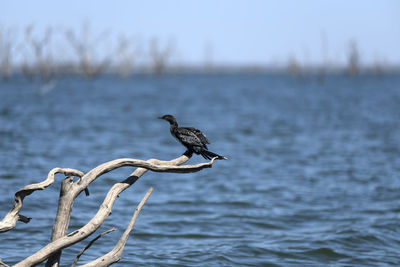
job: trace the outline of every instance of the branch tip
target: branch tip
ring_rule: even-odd
[[[18,215],[18,221],[20,221],[24,223],[29,223],[32,218],[31,217],[27,217],[23,215],[19,214]]]

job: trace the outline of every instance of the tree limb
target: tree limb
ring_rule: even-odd
[[[9,265],[5,264],[1,259],[0,257],[0,267],[9,267]]]
[[[78,181],[73,185],[77,185],[72,190],[72,194],[76,196],[93,181],[100,176],[105,173],[120,167],[127,166],[134,166],[139,167],[126,179],[121,183],[116,183],[109,191],[95,216],[83,227],[50,243],[31,256],[16,264],[15,266],[30,266],[39,264],[46,259],[52,254],[64,248],[72,245],[84,239],[96,231],[108,216],[110,215],[112,207],[118,195],[126,189],[144,174],[148,169],[157,172],[170,172],[185,173],[196,172],[204,168],[209,168],[213,165],[214,159],[207,163],[203,163],[194,165],[178,166],[186,162],[190,158],[190,154],[186,153],[180,157],[170,161],[162,161],[154,159],[146,161],[131,159],[121,159],[115,160],[102,164],[86,174]]]
[[[58,173],[62,173],[67,176],[75,176],[82,177],[83,173],[77,170],[68,168],[53,168],[49,173],[46,180],[42,181],[43,182],[28,185],[22,188],[15,193],[14,200],[14,204],[12,208],[6,215],[0,223],[0,233],[8,231],[14,228],[18,220],[27,223],[31,218],[18,214],[22,207],[24,198],[32,193],[37,190],[43,190],[49,186],[54,182],[54,175]]]
[[[141,210],[145,203],[148,199],[153,191],[153,187],[150,187],[146,194],[138,205],[126,229],[121,237],[113,249],[109,252],[101,257],[97,258],[97,259],[86,264],[80,267],[97,267],[108,266],[120,260],[127,240]]]
[[[60,194],[58,204],[57,212],[53,226],[51,238],[51,242],[61,237],[66,235],[69,226],[73,205],[75,199],[71,193],[71,190],[74,184],[73,177],[67,177],[62,181],[60,190]],[[61,255],[61,250],[60,250],[50,256],[47,261],[45,267],[58,267]]]
[[[180,164],[180,162],[175,160],[169,161],[162,161],[155,159],[151,159],[147,162],[142,160],[130,159],[117,159],[100,165],[88,173],[75,183],[71,180],[65,179],[62,184],[61,191],[65,193],[60,193],[59,205],[52,234],[51,242],[66,235],[68,227],[73,204],[76,197],[81,191],[82,187],[86,188],[93,181],[103,174],[120,167],[125,166],[132,166],[129,164],[135,164],[139,166],[143,166],[148,165],[154,169],[159,169],[158,165],[169,166],[170,170],[175,164]],[[61,249],[51,255],[46,262],[46,267],[58,267],[61,254]],[[129,185],[133,184],[140,176],[131,176],[123,182]],[[192,154],[188,152],[185,152],[184,157],[185,160],[189,159]],[[137,168],[146,171],[148,169],[141,168]]]

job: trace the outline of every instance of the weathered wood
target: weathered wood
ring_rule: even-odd
[[[9,265],[5,264],[0,257],[0,267],[9,267]]]
[[[63,180],[61,186],[57,212],[52,232],[51,241],[54,241],[59,238],[66,235],[69,225],[74,200],[73,196],[69,193],[72,188],[73,184],[73,177],[68,177]],[[61,251],[58,251],[49,257],[46,263],[45,267],[58,267],[61,255]]]
[[[0,223],[0,233],[8,231],[12,229],[16,226],[16,222],[19,220],[26,223],[29,222],[30,218],[24,216],[19,214],[22,207],[24,198],[32,193],[37,190],[43,190],[49,186],[54,182],[54,178],[55,174],[59,173],[63,173],[64,175],[71,176],[76,176],[80,177],[83,176],[83,173],[77,170],[66,168],[53,168],[49,173],[46,180],[42,181],[43,182],[28,185],[22,188],[15,193],[14,200],[14,204],[12,208],[6,215]]]
[[[119,261],[121,258],[123,251],[125,245],[131,231],[143,206],[153,191],[153,188],[151,187],[138,205],[126,229],[119,240],[115,246],[111,251],[104,255],[84,265],[81,265],[81,267],[99,267],[108,266]]]
[[[193,165],[177,166],[187,162],[190,158],[192,154],[186,153],[182,156],[170,161],[163,161],[155,159],[151,159],[147,161],[126,158],[114,160],[100,165],[84,175],[78,175],[76,172],[67,174],[81,177],[78,181],[72,182],[67,194],[71,195],[72,200],[76,198],[80,193],[87,188],[89,184],[102,175],[108,172],[124,166],[138,167],[131,175],[122,182],[113,185],[107,194],[103,202],[100,206],[95,216],[85,225],[79,229],[68,234],[59,236],[37,252],[18,263],[14,266],[33,266],[42,262],[55,253],[86,238],[97,230],[104,221],[110,214],[114,203],[118,195],[131,185],[145,173],[149,170],[157,172],[166,172],[185,173],[196,172],[206,168],[212,167],[215,159],[213,159],[209,162]],[[62,220],[64,218],[58,218]],[[54,173],[53,180],[54,182]]]

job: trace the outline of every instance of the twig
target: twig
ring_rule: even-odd
[[[116,230],[117,229],[113,228],[102,233],[95,238],[91,241],[89,242],[87,246],[80,251],[76,257],[71,267],[75,267],[79,259],[83,254],[85,251],[91,247],[93,243],[103,236],[107,234]]]

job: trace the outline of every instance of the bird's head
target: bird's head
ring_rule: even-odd
[[[168,121],[171,125],[173,124],[177,124],[176,119],[175,120],[174,116],[170,115],[165,115],[161,117],[158,117],[158,119],[160,119]]]

